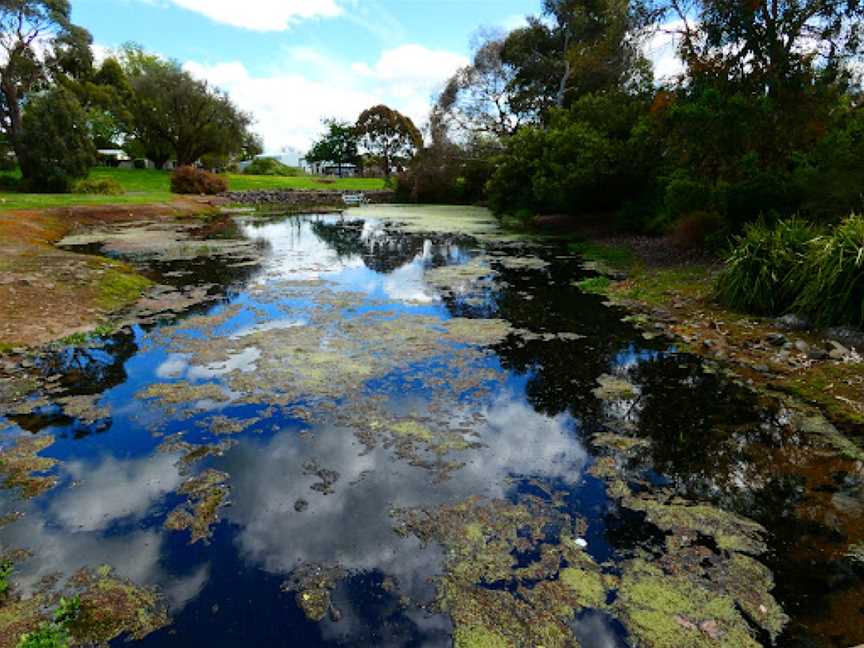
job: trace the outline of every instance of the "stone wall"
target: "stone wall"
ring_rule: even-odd
[[[225,192],[220,196],[234,203],[248,205],[275,205],[293,207],[306,207],[344,205],[342,197],[345,194],[353,194],[359,192],[351,191],[340,191],[330,190],[326,191],[308,190],[252,190],[244,191]],[[362,192],[371,203],[379,204],[395,202],[395,194],[391,191],[367,191]]]

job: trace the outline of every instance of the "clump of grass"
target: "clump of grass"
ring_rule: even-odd
[[[792,309],[805,314],[817,325],[846,324],[860,326],[864,323],[864,216],[852,215],[846,219],[828,235],[819,237],[812,241],[806,260],[798,268],[793,282],[800,291]]]
[[[737,238],[735,246],[726,260],[726,269],[719,275],[715,288],[715,295],[719,302],[731,308],[761,315],[778,315],[788,311],[796,301],[798,294],[795,282],[799,272],[807,257],[811,243],[818,234],[812,225],[796,218],[779,221],[772,227],[762,219],[747,226],[743,235]]]
[[[603,276],[599,276],[580,281],[575,285],[584,293],[599,295],[607,295],[612,282],[608,277]]]

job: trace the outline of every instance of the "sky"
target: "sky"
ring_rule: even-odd
[[[322,118],[335,117],[354,121],[364,109],[381,102],[401,111],[421,125],[426,121],[433,95],[452,74],[469,60],[471,45],[481,28],[510,29],[524,22],[525,15],[539,12],[540,0],[72,0],[73,21],[92,32],[97,53],[133,41],[162,56],[180,61],[188,71],[221,87],[255,119],[254,129],[263,137],[268,154],[290,147],[305,151],[320,132]]]
[[[240,107],[254,116],[254,130],[264,138],[266,153],[277,153],[289,147],[304,153],[322,130],[321,120],[330,116],[354,122],[362,110],[382,102],[410,116],[421,128],[426,121],[434,95],[455,71],[468,63],[472,48],[482,29],[509,30],[524,24],[526,15],[539,13],[542,0],[72,0],[73,21],[91,31],[97,55],[131,41],[158,55],[180,61],[189,72],[225,90]],[[671,66],[668,50],[665,60],[658,60],[658,71]],[[664,58],[662,48],[654,57]]]

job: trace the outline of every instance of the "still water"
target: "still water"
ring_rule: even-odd
[[[154,592],[166,617],[136,629],[142,646],[451,646],[536,645],[729,645],[851,646],[864,641],[862,566],[846,555],[864,536],[862,466],[818,448],[785,408],[627,323],[626,314],[573,285],[590,274],[561,242],[510,239],[481,218],[470,227],[450,227],[439,219],[411,219],[392,208],[369,207],[339,215],[312,215],[269,220],[239,219],[239,237],[255,242],[262,260],[232,266],[189,260],[150,262],[145,270],[164,284],[210,286],[220,297],[178,317],[126,329],[114,336],[38,360],[50,388],[34,407],[0,417],[0,442],[7,451],[20,439],[46,439],[39,456],[57,461],[44,472],[57,483],[25,497],[18,489],[0,491],[0,550],[26,550],[12,577],[20,598],[62,584],[81,569],[101,570]],[[653,599],[683,596],[683,609],[666,609]]]

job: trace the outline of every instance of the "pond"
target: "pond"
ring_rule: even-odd
[[[180,315],[153,317],[105,338],[40,356],[24,367],[35,391],[24,402],[7,395],[0,420],[4,490],[0,492],[0,554],[12,557],[12,597],[0,605],[0,647],[17,645],[16,629],[30,630],[62,594],[79,593],[83,610],[72,626],[73,637],[98,643],[134,638],[143,646],[449,646],[724,646],[850,646],[864,642],[864,469],[854,456],[832,449],[833,428],[817,415],[763,395],[634,325],[627,313],[579,290],[575,282],[592,275],[561,241],[507,236],[483,210],[367,207],[338,214],[239,219],[229,261],[199,253],[144,259],[127,231],[99,232],[68,244],[133,260],[162,284],[200,297]]]

